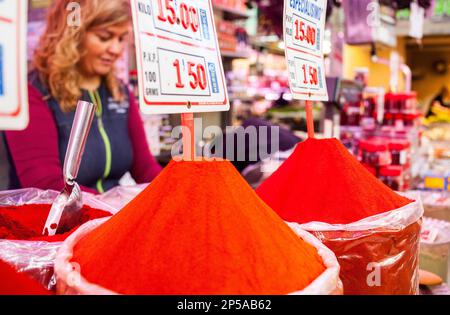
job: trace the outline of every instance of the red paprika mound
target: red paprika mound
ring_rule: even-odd
[[[334,139],[319,140],[309,139],[298,145],[291,157],[270,177],[257,189],[257,194],[286,221],[301,223],[303,228],[311,232],[335,253],[341,266],[341,278],[344,283],[344,294],[416,294],[418,289],[417,277],[419,240],[421,224],[420,217],[420,206],[412,201],[397,194],[377,179],[358,162],[338,140]],[[356,223],[370,217],[373,221],[364,225]],[[386,217],[378,217],[375,221],[374,216],[382,214]],[[393,210],[396,214],[388,216]]]
[[[0,260],[0,295],[48,295],[51,293],[49,291],[45,290],[45,288],[35,281],[24,274],[18,272],[11,266]]]
[[[290,222],[305,223],[315,221],[324,222],[332,224],[348,224],[375,215],[403,207],[412,201],[397,194],[367,171],[348,151],[337,139],[329,139],[323,140],[309,139],[297,146],[291,157],[270,177],[257,189],[258,195],[285,220]]]
[[[81,239],[74,248],[72,262],[79,263],[82,276],[89,282],[122,294],[188,295],[233,294],[287,294],[303,289],[325,271],[325,267],[315,248],[302,240],[262,201],[228,161],[214,161],[176,162],[172,161],[150,185],[116,215]]]
[[[49,212],[51,208],[51,204],[26,204],[28,205],[0,207],[0,239],[15,240],[43,241],[50,242],[59,242],[64,240],[78,228],[82,224],[91,220],[112,215],[110,213],[100,210],[94,209],[88,206],[84,206],[81,210],[81,216],[80,220],[72,230],[63,234],[52,236],[42,236],[42,231],[46,221]]]

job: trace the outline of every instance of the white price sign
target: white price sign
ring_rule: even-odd
[[[0,130],[22,130],[27,127],[29,118],[28,107],[27,82],[26,32],[27,14],[27,0],[0,0],[0,41]]]
[[[148,114],[208,112],[215,111],[229,111],[229,104],[223,67],[215,27],[211,0],[131,0],[136,44],[141,111]]]
[[[424,26],[425,10],[424,8],[419,6],[420,5],[416,2],[412,2],[410,6],[410,28],[409,35],[414,38],[418,39],[422,39],[423,38]]]
[[[295,99],[315,101],[327,101],[328,99],[324,67],[323,46],[327,1],[325,0],[285,0],[284,5],[284,39],[286,47],[286,56],[288,68],[290,85],[292,93]]]

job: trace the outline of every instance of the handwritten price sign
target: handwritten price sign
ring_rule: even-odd
[[[324,68],[323,47],[323,37],[325,26],[325,21],[327,2],[326,0],[285,0],[284,7],[284,38],[286,46],[286,56],[289,74],[289,80],[292,92],[295,99],[315,101],[327,101],[328,99]]]
[[[27,128],[29,117],[28,108],[27,83],[26,33],[27,11],[27,0],[1,0],[0,5],[0,44],[0,130],[21,130]]]
[[[145,113],[151,114],[168,113],[184,113],[222,111],[229,111],[229,104],[220,52],[218,46],[211,1],[204,0],[131,0],[132,6],[138,66],[141,110]]]

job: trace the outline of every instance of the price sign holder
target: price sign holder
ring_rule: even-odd
[[[189,161],[194,161],[196,156],[195,141],[195,136],[194,117],[194,113],[182,113],[181,116],[183,132],[183,159]]]
[[[26,45],[26,37],[27,9],[28,1],[24,0],[1,0],[0,5],[0,44],[0,130],[22,130],[26,128],[29,120],[27,88],[27,68]]]
[[[184,158],[195,157],[195,136],[193,120],[193,113],[200,112],[226,111],[230,109],[226,86],[226,82],[217,37],[211,0],[131,0],[136,47],[141,111],[146,114],[171,114],[178,113],[182,114]],[[188,143],[186,138],[190,138],[190,144]]]
[[[286,58],[288,67],[290,88],[294,99],[306,100],[306,111],[308,134],[309,138],[314,138],[314,127],[312,101],[327,101],[328,97],[325,76],[323,52],[323,44],[327,3],[327,0],[312,0],[298,1],[284,0],[284,40],[286,47]]]

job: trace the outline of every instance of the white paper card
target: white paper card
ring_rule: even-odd
[[[2,0],[0,3],[0,100],[0,130],[22,130],[27,127],[29,119],[27,85],[26,27],[27,19],[27,0]]]
[[[147,114],[182,113],[221,111],[229,111],[229,103],[223,67],[217,37],[211,0],[131,0],[135,36],[139,83],[140,103],[141,111]]]
[[[297,1],[285,0],[284,5],[284,38],[286,49],[286,57],[289,76],[289,82],[294,99],[316,101],[328,101],[325,73],[323,47],[327,2],[326,0],[313,0]]]

